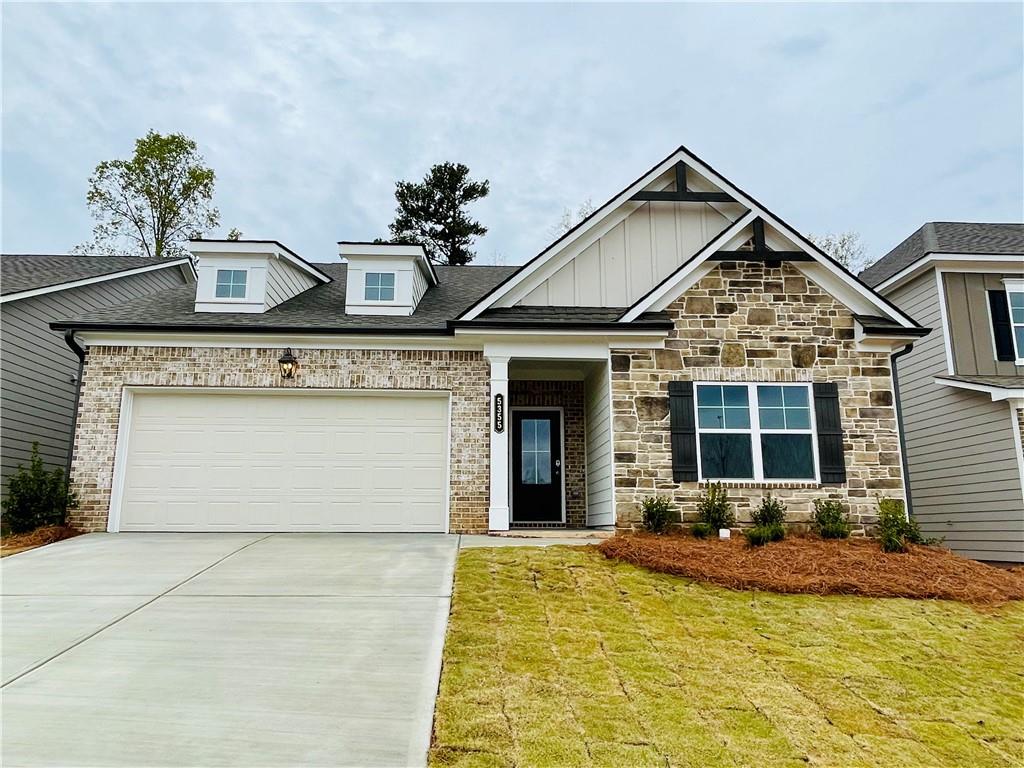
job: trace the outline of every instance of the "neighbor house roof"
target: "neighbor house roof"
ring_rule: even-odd
[[[70,288],[77,285],[121,276],[126,273],[190,264],[188,258],[154,258],[62,255],[6,254],[0,257],[0,295],[9,300],[20,294]]]
[[[934,253],[988,255],[1009,255],[1020,254],[1024,259],[1024,224],[1014,223],[929,222],[925,224],[871,266],[862,271],[859,276],[867,285],[876,286],[928,255]]]

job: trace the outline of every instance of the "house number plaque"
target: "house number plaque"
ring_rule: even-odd
[[[501,433],[504,431],[505,421],[504,396],[501,392],[494,395],[494,429],[496,433]]]

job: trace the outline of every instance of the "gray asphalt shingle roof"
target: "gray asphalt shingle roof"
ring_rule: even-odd
[[[328,263],[314,265],[331,278],[332,282],[314,286],[264,313],[195,313],[195,285],[186,285],[122,304],[63,319],[54,325],[59,328],[109,327],[122,326],[174,330],[202,329],[207,328],[248,330],[365,331],[429,333],[446,330],[448,321],[454,319],[488,291],[515,271],[517,267],[471,266],[436,266],[440,285],[430,287],[421,300],[415,312],[408,316],[361,316],[345,314],[346,263]]]
[[[0,257],[0,295],[6,295],[55,286],[81,280],[115,274],[120,272],[181,260],[174,258],[152,258],[62,255],[6,254]]]
[[[859,278],[873,288],[930,253],[1000,254],[1020,254],[1024,260],[1024,223],[986,223],[930,222],[925,224],[875,263],[860,273]]]

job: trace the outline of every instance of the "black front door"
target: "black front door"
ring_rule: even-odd
[[[513,454],[512,471],[512,522],[539,522],[562,523],[562,456],[560,411],[549,411],[515,410],[512,419]]]

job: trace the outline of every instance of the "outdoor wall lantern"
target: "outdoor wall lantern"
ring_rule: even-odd
[[[278,361],[280,368],[281,375],[283,379],[290,379],[294,378],[298,365],[297,359],[293,354],[291,349],[288,347]]]

